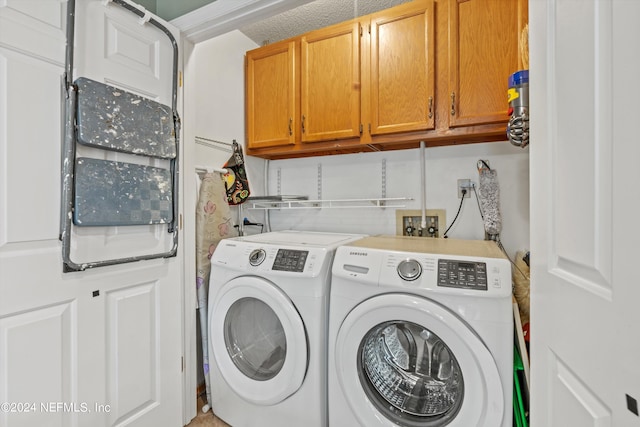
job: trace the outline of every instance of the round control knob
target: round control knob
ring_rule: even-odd
[[[397,270],[398,273],[401,278],[408,281],[412,281],[418,279],[422,272],[422,268],[419,262],[413,259],[408,259],[399,263]]]
[[[255,249],[250,253],[249,257],[249,261],[250,265],[254,266],[258,266],[259,265],[265,260],[266,256],[266,252],[262,249]]]

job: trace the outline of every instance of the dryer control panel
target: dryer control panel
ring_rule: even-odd
[[[315,247],[305,248],[288,247],[280,245],[263,244],[251,242],[236,241],[232,239],[225,239],[220,242],[211,259],[211,266],[224,268],[227,273],[233,271],[243,274],[248,273],[262,275],[267,274],[271,277],[293,277],[297,278],[322,276],[330,267],[334,255],[328,249]]]
[[[305,264],[309,251],[286,249],[278,249],[272,268],[274,270],[294,272],[303,272]]]

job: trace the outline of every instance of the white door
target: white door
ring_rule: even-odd
[[[337,334],[334,358],[342,395],[361,425],[386,427],[403,425],[420,426],[496,427],[507,424],[504,418],[510,418],[511,412],[505,405],[503,386],[495,360],[481,338],[461,319],[448,309],[425,298],[404,294],[386,294],[368,299],[357,306],[346,316]]]
[[[59,227],[61,168],[61,79],[65,65],[66,2],[46,0],[0,0],[0,264],[0,403],[0,426],[181,426],[181,357],[181,278],[179,257],[91,269],[83,272],[63,273]],[[82,76],[115,85],[171,106],[172,52],[167,36],[148,25],[140,24],[138,18],[115,4],[96,0],[77,0],[76,17],[76,67],[74,77]],[[72,258],[79,261],[102,259],[167,248],[167,227],[147,227],[75,228],[73,237]],[[121,160],[120,156],[106,157]]]
[[[274,284],[264,279],[252,276],[244,276],[232,280],[224,284],[211,303],[209,332],[211,346],[217,366],[226,383],[244,400],[261,405],[274,405],[286,399],[298,390],[303,383],[308,366],[308,342],[302,318],[291,300]]]
[[[594,426],[640,426],[638,411],[640,396],[640,323],[638,265],[640,234],[636,223],[640,200],[636,186],[640,179],[640,144],[638,137],[640,57],[638,47],[640,36],[640,2],[632,0],[530,0],[531,123],[531,302],[531,426],[536,427]]]

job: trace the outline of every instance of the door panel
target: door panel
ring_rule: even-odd
[[[611,245],[612,219],[611,206],[612,184],[611,179],[612,157],[611,86],[612,40],[610,31],[598,31],[598,27],[611,29],[611,4],[606,2],[598,6],[594,3],[580,9],[587,20],[578,22],[572,26],[558,26],[555,45],[552,51],[555,63],[561,69],[580,69],[579,75],[556,74],[557,147],[551,158],[554,177],[563,177],[569,170],[573,179],[558,179],[554,187],[553,202],[555,207],[550,226],[558,232],[554,233],[551,257],[556,260],[554,273],[569,279],[568,282],[589,289],[610,300],[611,296],[611,269],[612,249]],[[560,2],[557,11],[557,18],[563,22],[574,15],[573,6]],[[583,182],[591,197],[575,197],[574,179]],[[587,33],[597,42],[592,46],[586,46],[579,40]],[[575,43],[580,43],[584,49],[574,50]],[[580,126],[566,126],[565,123],[580,123]],[[584,107],[575,109],[576,103]]]
[[[360,27],[358,23],[346,23],[311,32],[301,38],[301,120],[302,142],[310,142],[358,137],[360,133]]]
[[[435,121],[434,105],[435,79],[435,33],[434,4],[430,1],[416,5],[408,4],[403,8],[392,13],[381,11],[371,17],[371,51],[370,55],[371,69],[371,135],[421,130],[433,129]]]
[[[28,56],[52,61],[58,65],[64,62],[65,44],[65,34],[66,2],[60,1],[35,0],[31,1],[15,0],[6,0],[0,4],[0,28],[2,28],[2,34],[0,38],[0,46],[20,51]]]
[[[638,107],[632,100],[640,95],[640,90],[627,84],[640,73],[640,59],[630,54],[640,34],[633,17],[640,15],[640,3],[621,0],[603,1],[552,0],[545,2],[530,2],[531,30],[531,106],[531,136],[531,179],[532,278],[531,289],[531,426],[538,427],[573,425],[624,426],[638,424],[636,404],[640,397],[640,341],[636,338],[640,315],[637,307],[640,291],[636,285],[637,243],[640,236],[634,226],[640,200],[631,196],[629,184],[640,179],[635,162],[640,156],[640,150],[635,140]]]
[[[83,13],[95,16],[96,20],[76,20],[77,31],[84,34],[84,38],[76,37],[76,62],[77,66],[76,77],[84,76],[91,77],[95,73],[100,80],[116,83],[120,82],[145,93],[147,97],[167,105],[171,105],[172,47],[167,36],[158,29],[148,24],[140,25],[137,16],[119,6],[112,4],[106,7],[100,1],[87,1],[78,3],[78,14]],[[81,11],[82,5],[86,5],[86,9]]]
[[[3,225],[0,230],[0,243],[30,243],[39,247],[44,241],[54,243],[58,236],[57,216],[48,214],[48,206],[56,210],[59,203],[59,183],[60,167],[58,159],[60,155],[60,115],[51,113],[59,111],[60,83],[61,67],[43,61],[39,55],[27,55],[0,48],[0,93],[6,94],[8,101],[0,111],[0,123],[4,131],[0,145],[3,166],[1,171],[0,196],[4,208]],[[42,97],[36,102],[29,101],[25,88]],[[25,102],[10,102],[20,98]]]
[[[47,412],[49,402],[74,402],[77,395],[77,370],[74,362],[77,358],[77,343],[75,337],[75,326],[77,322],[77,310],[76,303],[72,301],[44,307],[34,307],[28,311],[0,318],[0,349],[20,348],[21,352],[2,353],[4,357],[0,358],[0,383],[9,391],[3,401],[27,406],[18,406],[0,411],[0,423],[4,426],[46,425],[64,427],[77,422],[77,414],[72,411],[59,411]],[[42,382],[39,378],[48,378],[49,381]]]
[[[448,0],[449,26],[448,30],[449,50],[449,90],[446,95],[450,101],[450,108],[447,112],[450,127],[507,122],[507,101],[508,77],[518,70],[519,55],[518,46],[522,24],[517,18],[523,14],[522,8],[525,2],[512,1],[508,8],[504,0]],[[487,43],[487,39],[493,42]]]
[[[126,288],[114,290],[106,293],[107,340],[108,368],[109,375],[107,380],[108,396],[112,403],[111,424],[116,425],[158,406],[159,365],[158,342],[158,317],[160,309],[158,302],[157,281],[156,282],[136,284]]]
[[[160,44],[156,38],[150,37],[143,38],[123,25],[119,23],[117,17],[109,17],[105,25],[105,51],[104,58],[115,64],[121,65],[127,69],[135,71],[143,75],[152,76],[158,79],[163,68],[159,68],[158,60],[160,56],[158,51]]]
[[[605,406],[597,396],[583,384],[579,377],[564,363],[556,357],[552,357],[551,370],[553,377],[551,389],[550,402],[553,413],[552,417],[554,424],[559,426],[566,425],[607,427],[612,425],[612,417],[611,410]],[[552,403],[556,400],[563,402],[563,406]]]
[[[34,413],[0,413],[0,424],[10,426],[132,426],[181,425],[181,281],[179,257],[106,267],[63,274],[59,231],[62,119],[61,78],[65,70],[66,2],[46,0],[20,1],[0,1],[0,218],[0,384],[0,402],[30,402],[37,405]],[[76,7],[76,67],[74,77],[83,76],[112,83],[171,106],[172,50],[167,35],[138,22],[138,18],[117,5],[96,0],[78,0]],[[75,228],[73,238],[72,258],[92,260],[138,252],[153,253],[172,244],[165,227]],[[110,159],[135,162],[149,162],[136,157],[85,149],[81,155],[101,155]],[[39,407],[53,402],[54,408]],[[165,165],[155,159],[149,163]]]
[[[246,122],[248,147],[253,149],[294,144],[299,124],[297,102],[299,102],[298,73],[298,64],[296,43],[292,41],[285,41],[248,52],[246,56]]]

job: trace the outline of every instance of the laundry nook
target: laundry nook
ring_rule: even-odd
[[[640,347],[635,266],[635,217],[640,201],[626,190],[639,180],[640,144],[636,144],[640,65],[638,54],[640,1],[618,0],[0,0],[0,427],[514,427],[593,426],[640,427]]]

